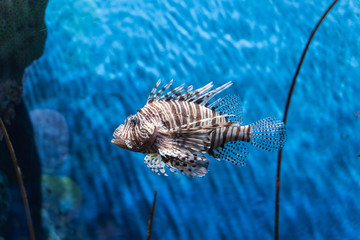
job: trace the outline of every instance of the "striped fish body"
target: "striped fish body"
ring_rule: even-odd
[[[159,128],[170,130],[186,126],[188,130],[190,128],[194,131],[209,128],[213,130],[209,132],[209,137],[208,145],[204,146],[209,154],[213,155],[214,151],[220,147],[222,147],[227,143],[233,141],[239,141],[250,142],[250,125],[242,126],[235,123],[231,122],[225,117],[218,113],[214,110],[196,103],[183,101],[157,101],[146,105],[138,111],[141,115],[148,116],[150,121]]]
[[[173,82],[171,81],[157,92],[160,80],[151,92],[146,105],[135,114],[128,117],[114,132],[112,143],[122,148],[132,151],[146,153],[145,163],[152,171],[166,175],[165,166],[174,173],[180,172],[186,176],[197,177],[204,176],[208,171],[209,159],[203,154],[207,153],[217,159],[229,161],[236,165],[246,165],[248,151],[245,144],[249,143],[268,151],[275,151],[282,148],[286,139],[285,127],[282,122],[272,118],[267,118],[248,125],[243,125],[241,101],[237,96],[228,96],[217,100],[210,104],[209,101],[216,95],[232,85],[231,81],[211,91],[212,82],[197,90],[192,90],[192,85],[186,88],[182,85],[164,94]]]

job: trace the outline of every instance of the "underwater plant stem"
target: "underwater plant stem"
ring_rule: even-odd
[[[291,99],[296,81],[297,77],[299,73],[306,54],[310,44],[318,28],[326,16],[338,1],[339,0],[334,0],[332,3],[323,14],[313,30],[310,36],[304,49],[300,60],[298,64],[297,69],[293,78],[291,86],[289,91],[285,109],[284,114],[283,122],[286,124],[287,117],[288,111],[290,105]],[[282,152],[281,149],[278,153],[277,165],[276,186],[276,190],[275,211],[275,240],[279,240],[279,198],[280,180],[281,166],[282,156]]]
[[[15,153],[4,123],[1,117],[0,118],[0,122],[1,128],[4,134],[5,140],[11,156],[15,172],[18,180],[21,193],[23,202],[24,204],[26,214],[28,226],[31,240],[35,240],[35,236],[34,231],[32,220],[30,210],[27,196],[22,177],[20,168],[17,161]]]
[[[147,238],[145,239],[150,240],[152,226],[154,213],[156,201],[157,194],[157,190],[155,190],[154,193],[154,197],[152,206],[151,210],[151,214],[148,222],[147,237]]]

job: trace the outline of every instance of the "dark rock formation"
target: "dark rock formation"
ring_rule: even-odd
[[[5,122],[19,162],[28,196],[31,211],[36,235],[37,239],[45,239],[41,224],[41,166],[34,139],[32,127],[28,113],[24,103],[20,103],[23,88],[22,81],[25,68],[42,55],[47,34],[44,16],[48,0],[0,0],[0,116]],[[6,194],[12,201],[0,201],[0,216],[1,220],[0,237],[7,239],[19,239],[28,236],[28,232],[25,213],[20,192],[9,152],[5,142],[0,133],[0,171],[3,175],[1,179],[6,180],[7,184],[0,185],[0,193]]]
[[[45,22],[44,18],[45,14],[45,10],[48,0],[42,0],[38,1],[34,0],[20,0],[6,1],[0,0],[0,79],[4,80],[9,78],[21,80],[24,69],[36,59],[42,55],[47,34]]]

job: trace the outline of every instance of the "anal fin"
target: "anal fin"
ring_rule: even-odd
[[[224,147],[214,150],[213,153],[208,153],[211,155],[215,158],[219,160],[223,160],[228,161],[236,165],[246,166],[247,162],[248,150],[244,142],[236,141],[232,141],[234,142],[228,142]]]

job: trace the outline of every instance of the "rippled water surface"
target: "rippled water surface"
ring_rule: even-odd
[[[289,87],[302,51],[315,24],[330,3],[326,0],[318,1],[156,1],[50,0],[46,14],[48,35],[43,56],[26,69],[25,79],[24,100],[29,109],[34,128],[43,168],[43,222],[52,239],[145,239],[154,190],[158,190],[152,235],[152,239],[272,239],[274,232],[275,183],[277,154],[251,148],[247,168],[210,159],[210,173],[203,178],[194,179],[179,175],[159,176],[150,171],[143,162],[144,155],[123,150],[110,143],[113,131],[127,116],[143,106],[152,87],[159,78],[166,82],[174,78],[174,86],[184,83],[200,87],[213,80],[215,87],[230,81],[235,82],[226,94],[236,94],[244,98],[245,122],[249,123],[268,116],[282,118]],[[360,117],[354,113],[360,111],[360,67],[360,0],[339,1],[317,32],[302,67],[290,106],[287,126],[288,140],[283,153],[282,177],[280,197],[280,239],[356,239],[360,232],[360,206],[356,203],[360,193],[360,144],[359,139]]]

